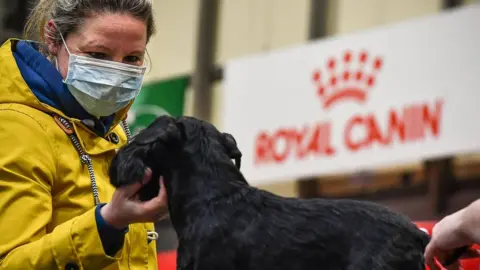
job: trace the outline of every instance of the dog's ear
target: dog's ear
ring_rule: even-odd
[[[236,166],[239,170],[241,166],[241,160],[242,154],[237,145],[237,143],[235,139],[231,134],[227,133],[222,133],[222,143],[226,150],[230,158],[235,160],[235,161]]]
[[[172,121],[168,125],[160,127],[156,129],[156,140],[152,143],[154,144],[153,149],[158,155],[162,151],[167,152],[176,150],[182,146],[185,141],[185,132],[182,124]]]

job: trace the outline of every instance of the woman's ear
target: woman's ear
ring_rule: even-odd
[[[54,37],[57,30],[56,26],[52,19],[50,19],[46,24],[43,33],[43,37],[47,46],[48,52],[50,54],[54,56],[56,56],[58,52],[60,44],[57,41]]]

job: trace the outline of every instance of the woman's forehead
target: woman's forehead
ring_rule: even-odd
[[[84,22],[83,26],[79,29],[79,46],[86,47],[93,47],[106,50],[113,50],[122,49],[128,51],[145,51],[147,39],[147,35],[145,22],[125,14],[100,14],[96,16],[87,18]]]

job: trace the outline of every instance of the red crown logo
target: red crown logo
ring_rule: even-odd
[[[313,73],[313,81],[317,89],[317,93],[323,104],[323,108],[327,109],[335,104],[347,99],[363,103],[366,99],[368,91],[374,86],[376,77],[383,65],[383,60],[378,56],[370,56],[367,52],[363,51],[356,55],[349,51],[346,51],[341,59],[330,58],[326,64],[326,71],[316,70]]]

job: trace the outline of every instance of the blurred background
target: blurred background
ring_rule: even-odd
[[[194,115],[212,122],[222,129],[221,111],[224,86],[224,65],[229,61],[254,54],[262,54],[281,49],[293,47],[315,40],[327,39],[332,36],[347,35],[397,23],[442,13],[454,9],[480,4],[480,0],[153,0],[158,31],[147,48],[150,58],[150,69],[140,96],[136,101],[128,120],[134,132],[138,132],[157,116],[166,113],[173,115]],[[271,181],[257,186],[283,196],[310,198],[316,197],[337,198],[353,198],[378,202],[404,213],[416,220],[436,220],[465,206],[480,196],[480,154],[473,153],[439,157],[412,163],[346,173],[339,173],[278,181]],[[25,20],[31,7],[31,0],[0,0],[0,41],[15,37],[21,38]],[[160,236],[158,243],[159,252],[176,249],[176,237],[167,219],[156,226]]]

